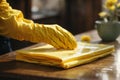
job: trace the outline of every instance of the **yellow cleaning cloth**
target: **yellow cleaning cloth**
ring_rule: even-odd
[[[107,55],[112,53],[114,50],[114,46],[112,45],[96,44],[86,43],[78,42],[78,47],[74,50],[58,50],[54,48],[54,47],[50,45],[46,45],[33,48],[25,49],[16,51],[17,55],[16,53],[16,60],[28,62],[33,63],[41,64],[45,65],[54,66],[61,67],[65,69],[80,65],[80,64],[84,64],[95,60],[101,57],[103,57]]]

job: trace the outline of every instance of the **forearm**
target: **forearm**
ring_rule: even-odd
[[[46,25],[34,23],[32,20],[25,19],[21,11],[13,9],[11,7],[10,8],[8,4],[4,2],[4,0],[3,1],[3,3],[0,3],[0,12],[1,10],[0,15],[0,35],[1,35],[13,38],[19,40],[24,40],[32,42],[44,42],[50,44],[59,49],[63,48],[66,49],[72,49],[76,48],[77,44],[76,41],[74,37],[71,33],[60,26],[58,25]]]

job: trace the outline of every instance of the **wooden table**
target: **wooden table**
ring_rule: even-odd
[[[81,65],[73,68],[69,69],[66,70],[54,67],[50,67],[36,64],[31,64],[29,63],[16,61],[14,60],[15,56],[15,52],[8,53],[4,55],[0,56],[0,80],[5,80],[3,79],[12,80],[10,79],[21,80],[53,80],[57,79],[58,80],[91,80],[120,80],[120,36],[115,42],[111,42],[107,43],[101,41],[97,34],[95,30],[84,33],[76,35],[77,40],[80,40],[80,36],[84,34],[87,34],[91,36],[92,38],[92,43],[100,43],[111,44],[115,45],[116,49],[115,53],[112,55],[107,56],[103,58],[97,60],[88,64]],[[38,46],[42,44],[37,44],[32,46],[30,47],[33,47]]]

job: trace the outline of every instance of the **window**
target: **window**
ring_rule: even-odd
[[[32,0],[32,5],[31,9],[32,15],[32,19],[38,19],[51,16],[54,16],[58,14],[60,10],[60,0]]]

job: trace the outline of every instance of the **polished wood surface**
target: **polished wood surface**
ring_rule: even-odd
[[[8,53],[4,55],[0,56],[0,80],[5,80],[3,79],[12,80],[10,79],[21,80],[53,80],[57,79],[58,80],[92,80],[120,80],[120,36],[116,41],[112,42],[102,42],[97,34],[98,33],[95,30],[91,31],[76,35],[76,38],[79,42],[80,40],[81,35],[85,34],[90,35],[92,39],[91,43],[98,43],[111,44],[115,45],[116,49],[115,53],[114,53],[111,55],[107,56],[103,58],[101,58],[93,62],[86,64],[82,65],[72,68],[64,70],[64,69],[53,67],[45,66],[36,64],[32,64],[24,62],[17,61],[13,60],[15,59],[15,52]],[[29,47],[32,47],[39,46],[42,44],[37,44],[35,45]],[[29,48],[28,46],[27,48]]]

